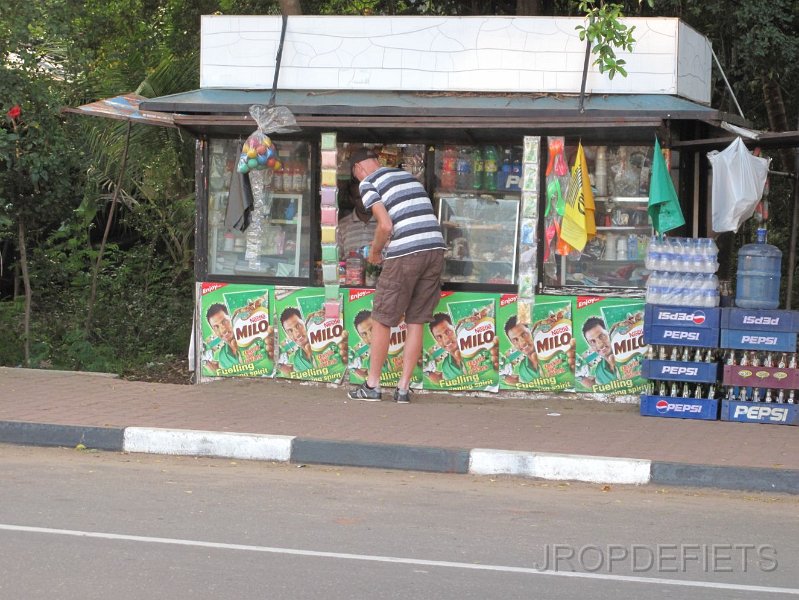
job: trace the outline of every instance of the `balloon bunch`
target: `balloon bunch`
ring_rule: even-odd
[[[270,137],[259,131],[252,133],[244,144],[240,156],[237,167],[239,173],[245,174],[253,170],[262,170],[267,168],[276,171],[282,168],[282,164],[277,158],[277,150]]]

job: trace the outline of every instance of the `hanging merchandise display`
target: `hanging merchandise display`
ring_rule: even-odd
[[[684,225],[685,221],[679,203],[676,192],[657,138],[656,137],[652,163],[651,178],[649,188],[648,212],[654,229],[657,234],[662,234]]]
[[[537,283],[537,261],[538,239],[536,232],[538,220],[540,136],[525,136],[523,146],[521,226],[521,234],[519,244],[519,267],[518,282],[519,288],[517,308],[519,321],[529,325],[531,321],[531,314],[535,296],[535,287]]]
[[[203,375],[213,377],[273,377],[275,368],[274,355],[274,329],[272,325],[271,311],[273,292],[272,286],[217,283],[206,283],[201,284],[200,308],[202,319],[200,328],[202,341],[201,366]]]
[[[433,321],[426,325],[424,332],[423,359],[424,389],[451,390],[471,390],[498,391],[498,347],[495,318],[496,295],[490,294],[442,292],[441,299],[434,312]]]
[[[580,391],[633,394],[644,391],[648,384],[642,375],[641,368],[646,349],[644,342],[644,304],[643,300],[607,298],[592,296],[577,296],[574,316],[575,358],[575,390]]]
[[[500,389],[525,390],[545,390],[552,391],[574,389],[574,351],[572,317],[572,298],[538,297],[533,305],[532,323],[522,321],[518,314],[518,300],[516,294],[505,294],[500,297],[497,317],[499,344]]]
[[[769,169],[770,159],[753,156],[747,149],[741,138],[737,137],[724,151],[711,151],[707,155],[712,167],[712,227],[715,232],[737,231],[743,222],[753,215],[756,206],[763,194]]]
[[[349,373],[349,383],[360,384],[365,382],[368,374],[372,334],[372,312],[374,297],[374,290],[352,288],[345,296],[346,302],[344,311],[349,343],[348,363]],[[390,328],[388,353],[380,377],[380,386],[395,387],[401,376],[405,342],[407,334],[407,326],[403,319],[397,326]],[[413,388],[422,388],[422,367],[416,366],[410,385]]]
[[[346,368],[347,342],[341,314],[331,317],[325,315],[325,301],[328,297],[327,285],[324,294],[320,294],[320,289],[275,288],[275,312],[279,322],[278,331],[279,350],[276,376],[285,378],[329,382],[341,382]],[[338,284],[333,289],[338,293]]]

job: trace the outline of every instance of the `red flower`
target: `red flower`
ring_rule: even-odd
[[[18,118],[21,114],[21,109],[19,105],[14,105],[7,113],[8,117],[12,120],[14,120]]]

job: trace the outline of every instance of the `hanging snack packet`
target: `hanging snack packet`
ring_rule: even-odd
[[[243,145],[237,166],[237,172],[244,174],[256,170],[270,169],[277,172],[283,166],[278,159],[277,149],[268,134],[275,133],[290,133],[298,130],[293,114],[285,107],[269,107],[261,105],[252,105],[249,110],[250,114],[258,125],[258,129],[251,134]]]

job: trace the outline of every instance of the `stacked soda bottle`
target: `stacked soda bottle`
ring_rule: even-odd
[[[782,369],[797,369],[797,353],[744,351],[729,350],[725,355],[724,360],[726,365],[748,366],[753,368],[760,367],[774,367]],[[727,385],[725,391],[725,399],[730,400],[771,403],[782,403],[793,404],[797,403],[796,392],[792,389],[776,389],[747,386]]]
[[[687,362],[704,362],[711,363],[715,362],[717,350],[713,348],[696,348],[684,346],[650,345],[647,351],[647,360],[665,360]],[[652,380],[650,384],[650,388],[648,393],[663,396],[690,398],[701,398],[714,399],[716,395],[716,385],[711,383],[694,383],[670,381]]]
[[[711,238],[665,238],[653,237],[648,246],[645,265],[651,273],[647,281],[646,294],[646,302],[652,304],[700,307],[714,307],[719,305],[719,283],[716,274],[718,267],[718,248]]]

